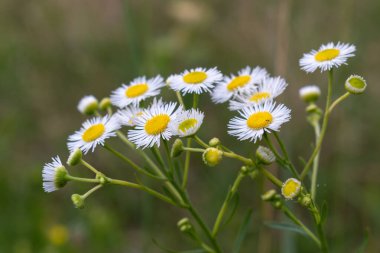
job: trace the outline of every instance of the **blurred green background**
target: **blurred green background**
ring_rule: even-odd
[[[336,0],[305,1],[299,0],[237,1],[159,1],[149,0],[117,1],[113,0],[47,1],[8,0],[0,3],[0,252],[161,252],[152,241],[154,237],[160,244],[176,249],[188,249],[194,246],[177,231],[176,223],[185,213],[133,190],[116,187],[106,187],[87,200],[85,210],[77,210],[71,205],[70,194],[86,192],[88,187],[71,183],[61,191],[47,194],[41,190],[41,172],[43,164],[58,153],[65,161],[68,154],[66,147],[66,137],[79,128],[84,118],[76,110],[77,101],[84,95],[93,94],[100,99],[122,84],[139,75],[170,75],[195,66],[217,67],[226,75],[248,65],[265,67],[274,75],[281,75],[289,82],[289,88],[279,99],[292,109],[292,121],[283,127],[280,134],[285,140],[294,161],[299,165],[299,156],[306,157],[310,154],[313,131],[305,121],[304,105],[298,98],[298,90],[302,85],[314,83],[326,89],[326,76],[319,73],[307,74],[299,69],[298,60],[303,53],[330,41],[354,43],[357,47],[357,56],[349,60],[349,65],[339,68],[334,86],[335,97],[344,92],[344,80],[352,73],[364,76],[369,84],[365,95],[349,97],[333,114],[323,148],[319,182],[319,202],[325,199],[329,204],[328,237],[333,252],[353,252],[363,240],[365,231],[369,230],[369,246],[367,252],[380,252],[380,222],[379,117],[380,17],[380,0]],[[259,188],[254,181],[245,180],[240,191],[240,204],[237,215],[220,237],[227,248],[231,245],[242,218],[248,208],[254,209],[254,217],[242,252],[298,252],[314,252],[312,242],[298,235],[281,233],[265,228],[260,220],[283,219],[269,206],[261,206]],[[190,178],[190,193],[203,216],[211,223],[238,168],[238,163],[226,160],[216,168],[205,168],[198,157],[192,163]],[[246,142],[241,143],[226,134],[226,124],[233,115],[222,105],[212,105],[207,94],[201,97],[201,109],[206,112],[206,120],[200,135],[206,140],[217,135],[227,144],[245,154],[252,154],[254,146]],[[99,147],[95,153],[88,155],[87,159],[113,176],[133,179],[133,174],[125,170],[125,166]],[[89,175],[84,168],[72,168],[71,173],[79,175]],[[111,142],[120,149],[125,149],[115,140]],[[310,218],[306,213],[300,212],[306,221]]]

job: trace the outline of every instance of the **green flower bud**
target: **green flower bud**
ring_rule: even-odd
[[[348,92],[352,94],[360,94],[364,92],[366,88],[367,85],[366,82],[363,77],[356,75],[352,75],[346,80],[345,85],[345,87]]]
[[[306,195],[300,197],[299,199],[299,203],[304,206],[307,207],[309,207],[312,202],[312,200],[310,194],[306,194]]]
[[[218,138],[215,137],[213,138],[209,141],[209,146],[214,147],[218,146],[218,144],[219,146],[221,142],[220,141]]]
[[[259,161],[264,164],[267,165],[271,164],[276,161],[276,157],[275,156],[271,150],[263,146],[259,146],[256,151],[256,156]]]
[[[83,114],[89,115],[93,115],[96,111],[98,108],[98,101],[94,96],[90,95],[91,96],[86,96],[81,99],[77,107],[78,110]]]
[[[181,139],[176,139],[172,146],[171,153],[171,157],[178,157],[183,151],[183,143]]]
[[[82,158],[82,151],[78,148],[74,150],[69,156],[68,161],[67,159],[67,164],[70,166],[74,166],[80,163],[80,162]]]
[[[177,225],[181,232],[189,232],[192,228],[192,226],[188,218],[184,218],[179,221],[178,221]]]
[[[262,195],[261,194],[261,199],[264,201],[271,201],[275,199],[276,194],[276,190],[272,189],[270,190],[269,190]]]
[[[64,166],[57,168],[55,173],[55,182],[54,180],[55,185],[58,189],[61,188],[62,188],[66,185],[69,180],[65,177],[68,175],[68,172]]]
[[[277,201],[273,202],[273,206],[277,209],[281,209],[283,205],[283,202],[280,200],[275,200]]]
[[[316,101],[320,97],[321,93],[321,92],[318,86],[312,85],[308,86],[306,86],[302,87],[299,91],[300,98],[304,101],[308,103],[312,103]]]
[[[216,148],[207,148],[204,152],[202,156],[203,160],[205,164],[211,167],[216,166],[222,160],[223,152]]]
[[[73,194],[71,197],[71,199],[73,203],[76,208],[83,209],[84,207],[84,199],[81,195],[77,194]]]
[[[110,98],[106,97],[104,98],[100,101],[99,108],[104,111],[105,111],[109,108],[111,107],[111,102]]]

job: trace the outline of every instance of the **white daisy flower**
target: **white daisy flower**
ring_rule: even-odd
[[[255,142],[262,139],[264,132],[278,131],[281,125],[286,122],[290,120],[291,116],[290,115],[291,110],[285,106],[281,104],[276,106],[275,102],[271,101],[267,101],[261,104],[256,104],[252,106],[246,107],[239,111],[240,117],[235,117],[229,122],[228,127],[230,130],[227,132],[231,135],[236,136],[240,140],[246,140],[248,139]]]
[[[346,44],[338,42],[335,46],[331,41],[330,43],[321,46],[318,51],[313,50],[309,53],[304,54],[302,58],[299,61],[301,69],[309,73],[314,72],[317,68],[321,68],[321,72],[329,70],[334,67],[338,67],[343,64],[346,64],[347,59],[354,56],[354,53],[356,49],[354,45]]]
[[[173,134],[169,128],[169,123],[174,120],[178,112],[182,111],[181,105],[176,111],[177,103],[163,103],[159,101],[155,105],[148,108],[144,110],[143,114],[135,119],[135,129],[129,130],[128,133],[128,139],[134,143],[139,148],[153,147],[155,145],[160,146],[160,139],[169,140]]]
[[[221,73],[216,67],[210,69],[202,68],[198,67],[198,68],[187,70],[180,74],[172,75],[167,79],[169,86],[174,90],[183,92],[184,95],[188,93],[194,93],[199,94],[205,92],[210,92],[214,85],[222,80],[223,77]]]
[[[183,137],[189,136],[195,134],[198,130],[203,122],[204,114],[196,109],[192,109],[190,110],[182,111],[178,113],[176,117],[170,122],[169,127],[173,134]]]
[[[45,192],[52,192],[57,190],[65,186],[68,181],[66,178],[66,176],[68,173],[66,169],[62,164],[60,159],[59,156],[54,157],[56,158],[52,158],[53,161],[44,165],[42,173],[43,183],[43,188]]]
[[[131,106],[124,109],[120,110],[115,114],[118,118],[121,125],[130,126],[135,126],[135,119],[143,114],[144,109],[135,106]]]
[[[271,78],[266,78],[261,81],[258,85],[257,89],[247,93],[239,95],[237,95],[235,99],[230,101],[229,109],[233,111],[242,109],[242,108],[256,104],[262,103],[268,100],[271,100],[282,94],[288,85],[284,79],[280,77],[269,77]]]
[[[218,103],[222,103],[227,101],[231,98],[236,96],[236,95],[254,90],[256,88],[256,84],[260,83],[263,79],[269,77],[268,73],[265,69],[260,67],[256,67],[252,69],[247,66],[247,67],[239,71],[237,76],[233,75],[224,77],[223,81],[218,84],[213,91],[212,98],[213,102]]]
[[[77,108],[80,113],[90,115],[92,114],[97,110],[98,106],[98,100],[92,95],[87,95],[89,96],[84,96],[79,102]]]
[[[110,97],[112,104],[120,108],[123,108],[130,105],[138,106],[141,101],[149,97],[155,96],[159,94],[161,89],[165,84],[162,77],[158,74],[155,78],[147,79],[145,76],[136,78],[128,85],[123,84],[121,87],[113,91]]]
[[[107,115],[103,117],[96,117],[88,120],[83,123],[81,129],[73,134],[68,138],[68,149],[72,152],[77,148],[81,149],[85,155],[91,149],[92,153],[97,145],[104,145],[105,140],[108,138],[116,135],[115,131],[121,128],[117,117],[115,116],[109,117],[111,116]]]

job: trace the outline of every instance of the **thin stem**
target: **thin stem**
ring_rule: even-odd
[[[108,182],[111,184],[124,186],[132,188],[139,189],[148,193],[166,202],[175,206],[177,206],[179,205],[166,196],[154,190],[140,184],[138,184],[122,180],[120,180],[108,178]]]
[[[176,94],[178,101],[180,104],[181,105],[185,108],[185,105],[182,97],[179,91],[177,91]]]
[[[273,131],[273,136],[274,134],[275,138],[280,146],[282,152],[285,158],[285,159],[289,161],[289,156],[285,147],[285,146],[279,136],[277,132],[275,131]]]
[[[212,236],[214,237],[216,236],[218,232],[224,216],[230,202],[233,196],[234,196],[238,189],[242,180],[245,176],[242,172],[239,172],[239,173],[234,182],[232,187],[230,189],[226,196],[226,197],[218,214],[212,231]]]
[[[172,161],[172,158],[170,154],[170,150],[169,148],[168,141],[163,139],[163,140],[165,151],[167,158],[168,162],[171,175],[174,175],[174,165]]]
[[[275,185],[280,188],[282,187],[282,181],[281,181],[275,176],[267,170],[261,166],[258,166],[260,172],[270,181]]]
[[[90,183],[98,183],[100,182],[99,179],[85,178],[77,177],[69,175],[66,175],[65,179],[79,182]]]
[[[319,151],[318,153],[315,157],[313,163],[312,175],[311,184],[311,195],[313,200],[315,200],[316,196],[316,189],[318,172],[319,162],[319,153],[320,155]],[[316,142],[318,141],[320,134],[320,125],[318,121],[317,122],[313,124],[314,129],[315,133]]]
[[[184,172],[183,175],[182,186],[185,190],[187,183],[188,179],[188,175],[189,171],[190,163],[191,152],[188,150],[187,149],[185,160]],[[190,138],[188,138],[186,148],[191,148],[191,143],[192,139]]]
[[[91,165],[82,159],[81,158],[80,163],[92,171],[96,174],[99,175],[103,175],[103,173],[102,173],[95,168]]]
[[[334,101],[331,105],[328,111],[328,114],[332,114],[331,113],[336,106],[350,96],[351,93],[347,92],[341,96]]]
[[[197,152],[202,153],[206,150],[205,149],[197,148],[193,148],[183,147],[184,152],[185,151],[192,152]]]
[[[191,107],[196,108],[198,106],[199,98],[199,94],[195,93],[193,95],[193,106]]]
[[[96,186],[91,189],[84,194],[82,196],[83,199],[85,199],[97,190],[101,188],[101,187],[104,185],[100,184]]]
[[[248,165],[253,165],[253,161],[250,159],[242,156],[235,153],[229,152],[223,152],[223,155],[227,157],[239,160]]]
[[[294,223],[300,226],[319,247],[321,247],[321,243],[319,239],[314,235],[314,233],[309,230],[294,214],[285,206],[283,206],[282,209],[286,216],[290,218]]]
[[[198,144],[205,148],[209,148],[209,145],[207,144],[203,141],[196,135],[193,136],[193,137]]]
[[[324,136],[325,135],[328,123],[329,115],[329,109],[331,101],[332,86],[333,78],[333,69],[331,69],[328,73],[328,89],[326,103],[325,110],[321,132],[318,141],[314,150],[312,154],[304,168],[301,174],[301,181],[305,178],[309,171],[313,162],[315,157],[319,152],[320,151]]]
[[[106,144],[104,146],[105,150],[106,149],[119,158],[128,164],[135,170],[147,176],[151,177],[155,179],[161,180],[165,180],[165,178],[158,176],[152,174],[135,164],[135,163],[125,156],[119,152],[115,150]]]

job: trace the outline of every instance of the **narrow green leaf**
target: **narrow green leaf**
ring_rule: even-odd
[[[306,234],[302,229],[295,225],[290,223],[280,222],[265,222],[264,224],[269,227],[275,229],[283,230],[293,232],[299,233],[303,235],[307,235]]]
[[[221,230],[226,226],[227,226],[234,216],[236,212],[239,202],[239,195],[237,192],[233,197],[231,201],[230,206],[232,203],[232,208],[229,214],[226,218],[224,223],[222,225],[220,230]]]
[[[235,240],[234,245],[232,252],[233,253],[239,253],[241,248],[241,246],[245,238],[248,231],[249,225],[252,219],[252,214],[253,210],[251,209],[249,209],[239,229],[237,236]]]
[[[367,228],[365,232],[363,241],[357,251],[357,253],[365,253],[366,249],[368,245],[369,237],[369,229]]]
[[[327,204],[327,203],[328,202],[324,201],[321,208],[321,221],[322,225],[326,220],[328,211]]]

